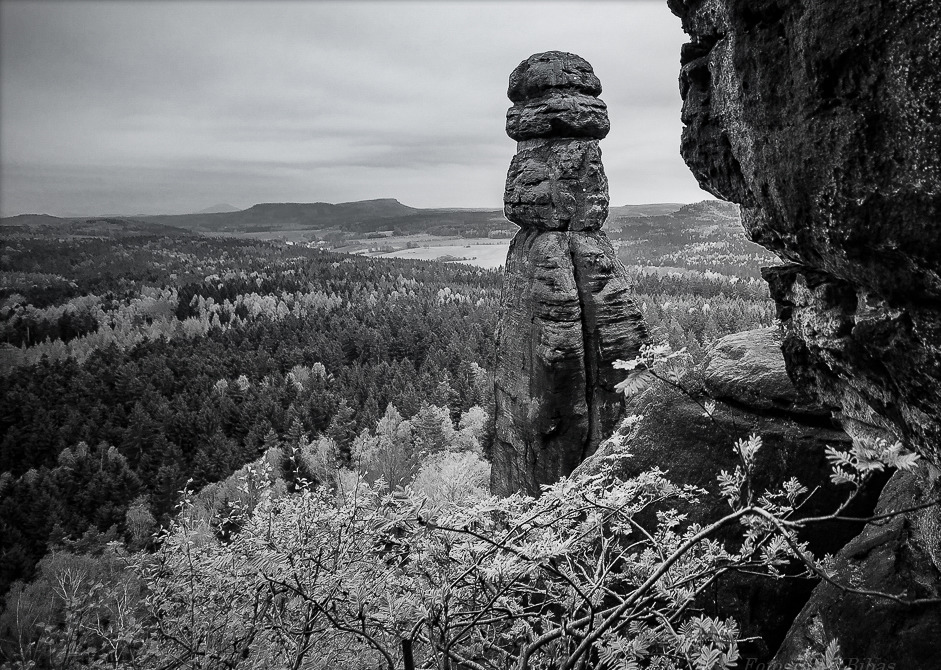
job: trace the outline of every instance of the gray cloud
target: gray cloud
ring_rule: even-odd
[[[676,83],[679,47],[684,37],[663,0],[628,2],[81,2],[0,2],[0,205],[4,215],[28,211],[59,213],[136,213],[192,211],[223,200],[242,207],[261,201],[339,201],[392,196],[412,206],[500,206],[506,167],[516,147],[503,133],[508,72],[531,53],[551,49],[575,51],[591,62],[602,81],[612,121],[612,134],[602,143],[613,203],[696,200],[705,197],[678,156],[680,102]]]

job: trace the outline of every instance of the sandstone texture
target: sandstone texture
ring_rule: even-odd
[[[519,64],[509,76],[508,96],[511,101],[518,104],[536,100],[552,92],[580,94],[595,97],[602,92],[601,83],[590,64],[584,59],[574,54],[556,51],[535,54]]]
[[[764,442],[756,458],[753,486],[755,494],[776,489],[793,476],[810,489],[821,488],[800,511],[802,516],[815,516],[833,512],[846,494],[831,487],[825,449],[829,445],[843,450],[850,449],[850,439],[821,407],[808,403],[787,377],[777,329],[764,328],[727,336],[712,346],[700,367],[689,372],[680,382],[689,395],[659,382],[628,403],[627,412],[643,418],[625,424],[577,469],[580,474],[612,470],[620,478],[628,478],[655,467],[665,469],[672,481],[701,486],[711,492],[697,505],[682,510],[692,522],[708,524],[730,512],[728,503],[717,494],[717,477],[722,470],[732,471],[739,462],[733,450],[734,441],[758,433]],[[721,578],[711,596],[699,604],[712,616],[733,617],[741,624],[743,637],[761,637],[742,646],[743,656],[762,662],[769,660],[813,590],[813,583],[805,580],[778,580],[739,574],[727,574]],[[803,536],[817,554],[835,553],[861,529],[862,524],[830,523],[807,530]],[[857,500],[854,510],[871,511],[880,481]],[[716,404],[712,419],[704,415],[701,405],[712,399]],[[733,529],[721,539],[732,542],[741,529]]]
[[[513,139],[520,141],[537,138],[556,137],[580,137],[602,139],[607,135],[610,127],[605,103],[594,97],[573,93],[553,93],[527,104],[516,105],[507,111],[507,134]]]
[[[783,324],[783,349],[790,378],[834,412],[848,433],[858,440],[898,439],[924,457],[920,496],[935,500],[941,493],[937,481],[941,456],[941,159],[941,4],[933,0],[803,0],[667,0],[692,39],[681,52],[680,88],[683,99],[681,153],[702,186],[719,197],[741,205],[744,228],[753,240],[776,252],[786,264],[763,270]],[[899,641],[915,620],[905,610],[866,598],[845,609],[821,604],[803,624],[837,639],[846,656],[860,658],[864,636],[872,655],[898,667],[941,667],[941,647],[937,642],[907,657]],[[863,553],[871,558],[843,562],[860,583],[883,581],[900,593],[920,593],[931,570],[941,567],[940,511],[936,506],[924,512],[923,532],[901,533]],[[782,654],[793,660],[799,656],[798,643],[810,634],[795,634]],[[927,623],[938,611],[927,606],[920,615]],[[835,598],[821,585],[813,598]]]
[[[596,140],[576,140],[529,141],[519,144],[517,154],[513,157],[508,173],[504,198],[504,210],[507,218],[521,227],[548,230],[599,230],[608,216],[608,185],[602,166],[600,149]]]
[[[704,362],[704,390],[712,398],[746,406],[757,412],[778,413],[785,415],[829,417],[830,413],[805,393],[799,391],[788,376],[781,350],[782,340],[778,327],[769,327],[729,335],[718,341],[708,352]]]
[[[938,668],[939,642],[941,638],[941,608],[938,604],[906,605],[892,600],[849,592],[828,583],[821,583],[800,613],[775,657],[781,667],[798,662],[807,651],[822,653],[831,640],[838,639],[844,662],[853,667],[853,659],[868,659],[869,667]],[[923,509],[867,525],[863,532],[838,553],[834,570],[834,581],[855,590],[883,592],[909,601],[941,599],[941,575],[929,551],[937,543],[936,511]],[[883,514],[916,506],[932,499],[924,478],[898,471],[888,483],[879,500],[875,513]]]
[[[631,299],[626,272],[601,229],[608,212],[608,186],[597,141],[607,134],[608,122],[605,104],[596,98],[602,88],[588,63],[574,54],[550,52],[531,56],[511,73],[508,94],[514,105],[507,114],[507,133],[520,141],[508,172],[504,201],[506,217],[522,228],[512,242],[507,256],[495,366],[496,435],[492,456],[491,489],[497,494],[525,493],[538,496],[541,487],[571,473],[615,428],[623,410],[623,399],[613,388],[624,377],[612,368],[615,360],[633,358],[648,335],[640,313]]]
[[[941,5],[934,0],[787,1],[668,0],[693,40],[682,49],[680,84],[684,100],[682,154],[704,189],[742,206],[743,222],[751,237],[792,264],[766,271],[785,323],[788,363],[802,385],[822,392],[824,401],[850,413],[855,402],[864,402],[904,440],[937,466],[941,465],[941,173]]]

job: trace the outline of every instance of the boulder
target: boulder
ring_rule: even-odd
[[[605,103],[595,97],[574,93],[563,93],[554,91],[548,95],[528,103],[513,106],[507,112],[506,131],[511,138],[520,141],[537,138],[554,137],[580,137],[602,139],[608,134],[610,127]]]
[[[509,78],[508,97],[513,103],[521,103],[540,98],[553,91],[577,93],[589,96],[599,96],[602,90],[601,83],[590,64],[584,59],[574,54],[557,51],[550,51],[532,55],[514,69]]]
[[[779,327],[774,326],[734,334],[724,337],[711,347],[704,361],[704,385],[706,393],[713,398],[743,405],[756,412],[778,412],[796,415],[829,416],[829,412],[805,393],[799,391],[788,376],[781,351],[782,339]]]

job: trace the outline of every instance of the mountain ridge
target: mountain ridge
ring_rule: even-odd
[[[0,225],[60,228],[69,227],[68,234],[76,234],[90,222],[135,222],[199,233],[217,234],[275,233],[285,231],[336,229],[346,233],[368,234],[383,231],[394,231],[401,234],[430,233],[446,236],[485,237],[492,231],[502,230],[506,236],[514,235],[516,226],[507,221],[501,208],[417,208],[406,205],[394,198],[375,199],[334,203],[273,202],[257,203],[245,209],[223,212],[216,211],[186,214],[137,215],[131,216],[58,217],[45,214],[23,214],[0,219]],[[676,226],[683,219],[711,220],[715,223],[728,222],[731,214],[737,225],[737,213],[732,213],[733,206],[716,201],[704,201],[700,203],[654,203],[609,207],[608,229],[613,231],[656,224]]]
[[[386,198],[340,203],[315,202],[311,203],[286,202],[278,203],[257,203],[245,209],[232,212],[220,212],[174,215],[156,215],[140,217],[142,220],[167,224],[186,229],[202,232],[248,232],[260,230],[269,230],[291,226],[310,229],[336,227],[410,215],[418,210],[404,205],[394,198]]]

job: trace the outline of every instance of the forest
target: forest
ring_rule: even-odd
[[[165,605],[180,596],[165,579],[187,533],[199,535],[201,551],[251,541],[256,505],[301,505],[305,515],[322,515],[326,527],[365,524],[359,551],[369,552],[417,532],[415,527],[380,532],[358,515],[379,514],[403,524],[402,509],[419,503],[433,507],[486,498],[492,416],[491,370],[502,273],[462,264],[359,257],[270,242],[211,237],[147,223],[119,220],[88,220],[72,227],[4,224],[0,272],[0,606],[0,659],[10,667],[198,667],[154,660],[152,645],[167,622],[151,606],[164,588]],[[656,339],[699,359],[710,342],[729,333],[772,323],[774,309],[750,262],[718,238],[690,236],[674,248],[676,273],[650,270],[651,258],[626,257],[639,304]],[[340,655],[322,667],[357,667],[351,656],[343,659],[335,625],[328,634],[314,626],[285,648],[298,654],[322,632]],[[177,634],[178,654],[205,654],[214,633],[185,643]],[[331,502],[326,490],[362,492],[357,504]],[[454,550],[438,532],[428,553]],[[302,597],[312,622],[331,620]],[[358,654],[388,655],[367,642]],[[220,658],[199,667],[236,667]],[[520,507],[498,512],[508,519],[525,512]],[[336,547],[355,564],[354,547]],[[658,478],[665,495],[682,495]],[[200,617],[217,617],[208,601]],[[405,498],[387,497],[407,489]]]

